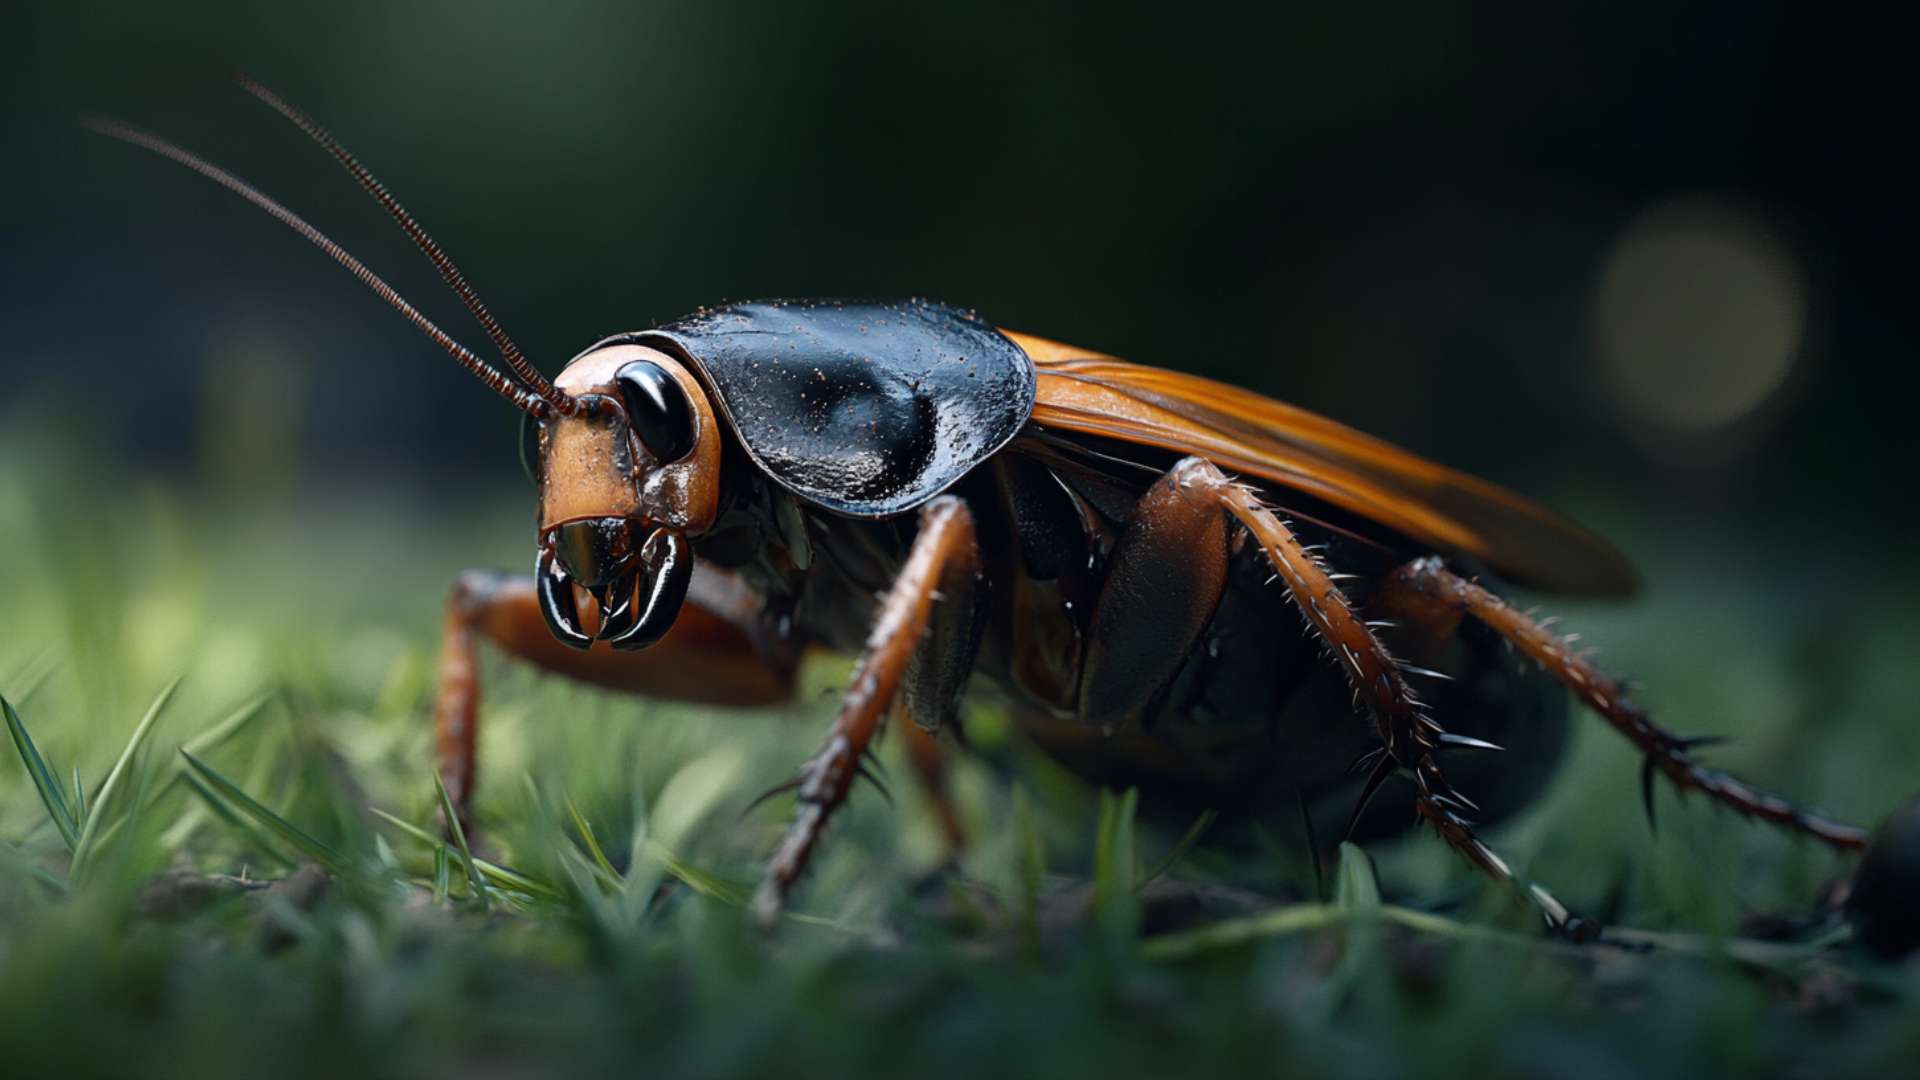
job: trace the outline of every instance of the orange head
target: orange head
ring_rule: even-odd
[[[658,640],[672,624],[685,595],[693,561],[686,537],[711,527],[718,509],[721,443],[714,411],[701,384],[681,362],[658,350],[630,343],[599,347],[574,359],[553,383],[565,405],[528,413],[525,448],[539,487],[539,528],[536,579],[548,624],[560,641],[585,649],[597,638],[624,649],[641,648]],[[599,612],[598,625],[590,635],[581,621],[574,586],[592,594]]]

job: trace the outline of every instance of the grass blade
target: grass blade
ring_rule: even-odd
[[[268,858],[289,869],[297,868],[297,862],[282,851],[280,845],[264,833],[250,821],[240,817],[210,789],[196,777],[189,773],[182,776],[182,783],[191,791],[200,798],[213,814],[236,831],[246,834],[253,846]]]
[[[1015,786],[1013,796],[1012,818],[1016,847],[1016,891],[1022,939],[1030,957],[1037,956],[1040,942],[1038,916],[1046,868],[1044,840],[1024,786]]]
[[[645,853],[660,862],[670,874],[703,896],[733,906],[744,906],[748,901],[752,891],[749,886],[728,880],[701,870],[683,861],[662,842],[648,837],[644,844]]]
[[[1155,937],[1141,947],[1142,957],[1157,962],[1185,961],[1214,951],[1243,947],[1262,941],[1335,928],[1353,929],[1357,923],[1379,921],[1394,924],[1417,933],[1464,942],[1506,944],[1528,949],[1553,949],[1554,943],[1505,931],[1463,923],[1439,915],[1383,904],[1368,913],[1336,903],[1300,903],[1272,909],[1255,915],[1224,920],[1198,928]]]
[[[14,701],[19,705],[24,705],[44,685],[47,680],[60,666],[59,650],[57,646],[50,646],[22,668],[12,679],[15,689]]]
[[[476,857],[473,861],[476,868],[496,887],[513,890],[548,900],[562,900],[566,897],[561,890],[518,871],[491,863]],[[446,849],[450,846],[434,834],[378,808],[368,807],[371,812],[406,834],[431,846]]]
[[[35,745],[23,721],[10,702],[0,696],[0,707],[17,750],[56,828],[60,833],[70,853],[77,852],[80,840],[80,830],[69,810],[60,786]]]
[[[1164,874],[1195,845],[1218,816],[1218,811],[1210,809],[1202,812],[1173,846],[1159,865],[1135,884],[1136,891]]]
[[[1383,904],[1372,862],[1363,850],[1351,842],[1343,842],[1339,849],[1339,860],[1334,895],[1334,905],[1356,912],[1377,912]]]
[[[202,756],[227,742],[245,726],[274,695],[263,693],[243,703],[220,721],[183,743],[181,747],[196,756]],[[180,785],[193,783],[193,777],[183,760],[170,763],[165,780],[156,786],[142,805],[153,806]],[[190,808],[189,812],[176,821],[162,836],[162,846],[170,850],[178,847],[200,822],[197,808]],[[238,822],[231,814],[222,814],[230,821]],[[216,800],[206,804],[210,807],[220,807]]]
[[[1369,915],[1335,904],[1301,903],[1153,938],[1142,946],[1141,956],[1155,962],[1181,962],[1220,950],[1246,947],[1257,942],[1334,928],[1352,928],[1358,922],[1375,920],[1426,936],[1468,944],[1497,946],[1591,962],[1597,950],[1616,950],[1635,956],[1664,955],[1695,960],[1729,959],[1757,968],[1792,974],[1826,953],[1845,932],[1805,942],[1789,943],[1737,938],[1728,939],[1610,927],[1602,942],[1575,945],[1528,934],[1463,922],[1429,912],[1382,904]]]
[[[478,868],[448,791],[438,770],[433,770],[433,776],[437,796],[442,812],[455,841],[474,897],[484,906],[488,903],[488,890],[486,880]]]
[[[1143,958],[1158,962],[1184,961],[1216,951],[1242,947],[1262,941],[1291,936],[1346,924],[1351,917],[1350,912],[1327,903],[1303,903],[1279,907],[1251,916],[1223,920],[1194,929],[1156,936],[1143,943],[1140,954]]]
[[[178,675],[162,689],[150,705],[94,798],[92,809],[83,822],[74,854],[73,873],[77,876],[87,864],[94,849],[98,825],[136,756],[147,740],[157,720],[172,698],[182,678]]]
[[[1332,907],[1346,917],[1337,963],[1299,1005],[1308,1022],[1326,1022],[1354,996],[1377,984],[1377,979],[1370,982],[1368,977],[1378,971],[1384,946],[1381,924],[1383,904],[1373,863],[1362,849],[1350,842],[1340,844]]]
[[[1130,788],[1124,794],[1116,795],[1110,791],[1104,791],[1100,800],[1094,864],[1094,878],[1096,889],[1111,894],[1132,891],[1137,877],[1134,844],[1138,791]]]
[[[244,702],[215,724],[183,742],[181,747],[193,755],[202,757],[225,743],[245,727],[274,696],[271,692],[260,694]],[[185,778],[185,765],[179,765],[174,775],[179,778]]]
[[[227,716],[210,727],[187,740],[182,746],[197,755],[201,755],[223,744],[240,731],[274,696],[272,692],[265,692],[247,700],[230,712]]]
[[[598,843],[590,825],[570,798],[563,796],[565,806],[572,824],[589,855],[588,866],[593,876],[609,892],[617,893],[623,890],[626,880],[613,866]]]
[[[1135,853],[1135,823],[1139,790],[1130,788],[1122,796],[1103,789],[1100,801],[1100,815],[1096,833],[1093,880],[1095,917],[1109,941],[1120,942],[1131,938],[1138,929],[1140,911],[1135,892],[1137,869]]]
[[[596,839],[591,827],[569,796],[563,796],[564,804],[573,825],[598,870],[618,884],[623,878],[610,862]]]
[[[180,752],[199,779],[222,799],[274,836],[312,859],[330,872],[342,876],[348,869],[342,857],[330,847],[299,828],[248,795],[230,780],[182,748]]]
[[[11,845],[0,845],[0,867],[27,877],[47,887],[58,895],[65,896],[70,891],[67,883],[51,872],[33,862],[31,858]]]

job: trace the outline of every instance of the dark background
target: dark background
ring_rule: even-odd
[[[1274,6],[1241,10],[745,4],[425,4],[332,11],[167,5],[10,5],[0,22],[7,158],[0,268],[0,410],[12,453],[82,453],[113,468],[280,488],[524,492],[513,457],[513,417],[378,302],[290,233],[183,169],[75,128],[79,111],[100,111],[170,135],[255,182],[331,233],[470,344],[482,337],[387,221],[315,147],[224,80],[243,66],[334,129],[436,233],[522,345],[550,372],[599,335],[671,318],[705,302],[762,296],[923,294],[974,307],[999,324],[1234,381],[1319,410],[1637,536],[1733,526],[1872,557],[1899,550],[1914,455],[1903,436],[1914,395],[1912,85],[1888,35],[1814,8],[1759,4]],[[1614,353],[1641,370],[1638,397],[1609,366],[1603,284],[1610,258],[1650,235],[1657,244],[1622,273],[1628,313],[1653,311]],[[1677,421],[1658,404],[1758,369],[1761,388],[1709,418]],[[1762,263],[1759,294],[1719,272],[1727,252]],[[1706,237],[1705,262],[1669,261],[1659,239]]]

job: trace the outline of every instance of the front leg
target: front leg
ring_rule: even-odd
[[[764,601],[733,573],[701,562],[692,577],[688,597],[676,622],[661,641],[644,650],[623,653],[600,641],[582,651],[556,641],[541,615],[532,577],[469,570],[459,576],[446,605],[434,717],[438,768],[463,826],[468,826],[477,771],[476,752],[480,692],[477,644],[483,637],[507,653],[543,669],[603,687],[692,703],[744,707],[790,701],[797,659],[797,643],[777,637],[762,615]]]
[[[798,804],[795,817],[771,861],[753,902],[755,917],[765,926],[778,917],[789,891],[805,869],[832,813],[846,800],[868,747],[911,666],[921,671],[953,670],[948,657],[928,657],[916,666],[914,659],[931,623],[968,625],[971,615],[935,620],[935,603],[971,604],[971,585],[977,578],[980,562],[972,514],[960,499],[945,495],[927,504],[921,513],[919,530],[905,563],[882,602],[862,654],[853,671],[840,712],[821,751],[804,766],[797,790]]]

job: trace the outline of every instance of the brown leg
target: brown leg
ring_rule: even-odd
[[[439,687],[434,710],[438,766],[465,826],[474,791],[479,687],[476,648],[480,637],[541,668],[605,687],[694,703],[734,706],[773,704],[790,700],[796,657],[794,644],[777,640],[759,620],[760,602],[733,574],[701,563],[692,578],[687,600],[672,630],[657,644],[643,651],[617,652],[600,641],[582,652],[556,642],[540,614],[532,578],[473,571],[460,575],[449,598],[444,621]]]
[[[972,515],[958,498],[943,495],[921,511],[919,530],[907,559],[881,604],[863,653],[855,667],[838,716],[821,751],[804,766],[799,784],[796,816],[770,863],[752,906],[763,926],[778,917],[789,890],[803,871],[833,811],[845,801],[880,721],[885,717],[931,621],[942,584],[954,567],[969,580],[978,572],[979,560]]]
[[[1408,685],[1399,664],[1356,611],[1329,571],[1303,546],[1285,522],[1247,487],[1232,483],[1212,463],[1189,457],[1175,466],[1172,474],[1196,496],[1204,497],[1239,521],[1259,544],[1311,631],[1323,641],[1354,687],[1356,703],[1366,707],[1383,745],[1365,760],[1372,765],[1361,804],[1395,771],[1406,771],[1416,784],[1415,805],[1417,811],[1456,852],[1487,874],[1505,884],[1518,885],[1514,872],[1477,836],[1467,814],[1474,805],[1448,783],[1436,759],[1440,745],[1476,743],[1447,734]],[[1555,929],[1580,935],[1591,929],[1536,884],[1526,890]]]
[[[1643,794],[1650,820],[1653,812],[1652,779],[1657,769],[1681,791],[1697,791],[1741,813],[1813,837],[1843,851],[1863,848],[1867,837],[1863,830],[1826,819],[1776,796],[1761,792],[1726,774],[1701,767],[1691,759],[1689,749],[1699,742],[1672,734],[1655,725],[1646,712],[1630,700],[1621,686],[1569,647],[1570,643],[1485,589],[1446,570],[1437,557],[1412,561],[1384,579],[1375,604],[1383,615],[1404,619],[1448,633],[1467,614],[1487,625],[1574,692],[1644,753]]]
[[[1076,707],[1077,719],[1109,733],[1136,724],[1139,713],[1177,672],[1213,616],[1226,584],[1228,569],[1227,519],[1221,512],[1221,493],[1231,489],[1217,468],[1191,457],[1175,465],[1136,502],[1130,522],[1116,546],[1090,620]]]
[[[928,731],[912,720],[909,712],[902,710],[896,714],[895,728],[899,731],[908,760],[938,820],[946,845],[948,858],[956,858],[967,848],[967,836],[948,787],[946,756],[936,733]]]
[[[479,679],[472,598],[481,572],[469,571],[459,575],[443,616],[443,635],[434,712],[435,751],[437,767],[463,829],[471,829],[470,804],[477,773],[477,731]]]
[[[959,703],[976,663],[984,605],[979,602],[979,559],[958,558],[948,561],[940,574],[935,600],[924,631],[903,676],[894,721],[913,772],[938,818],[950,857],[956,857],[966,848],[966,836],[948,789],[945,753],[937,737],[941,728],[957,727]]]

